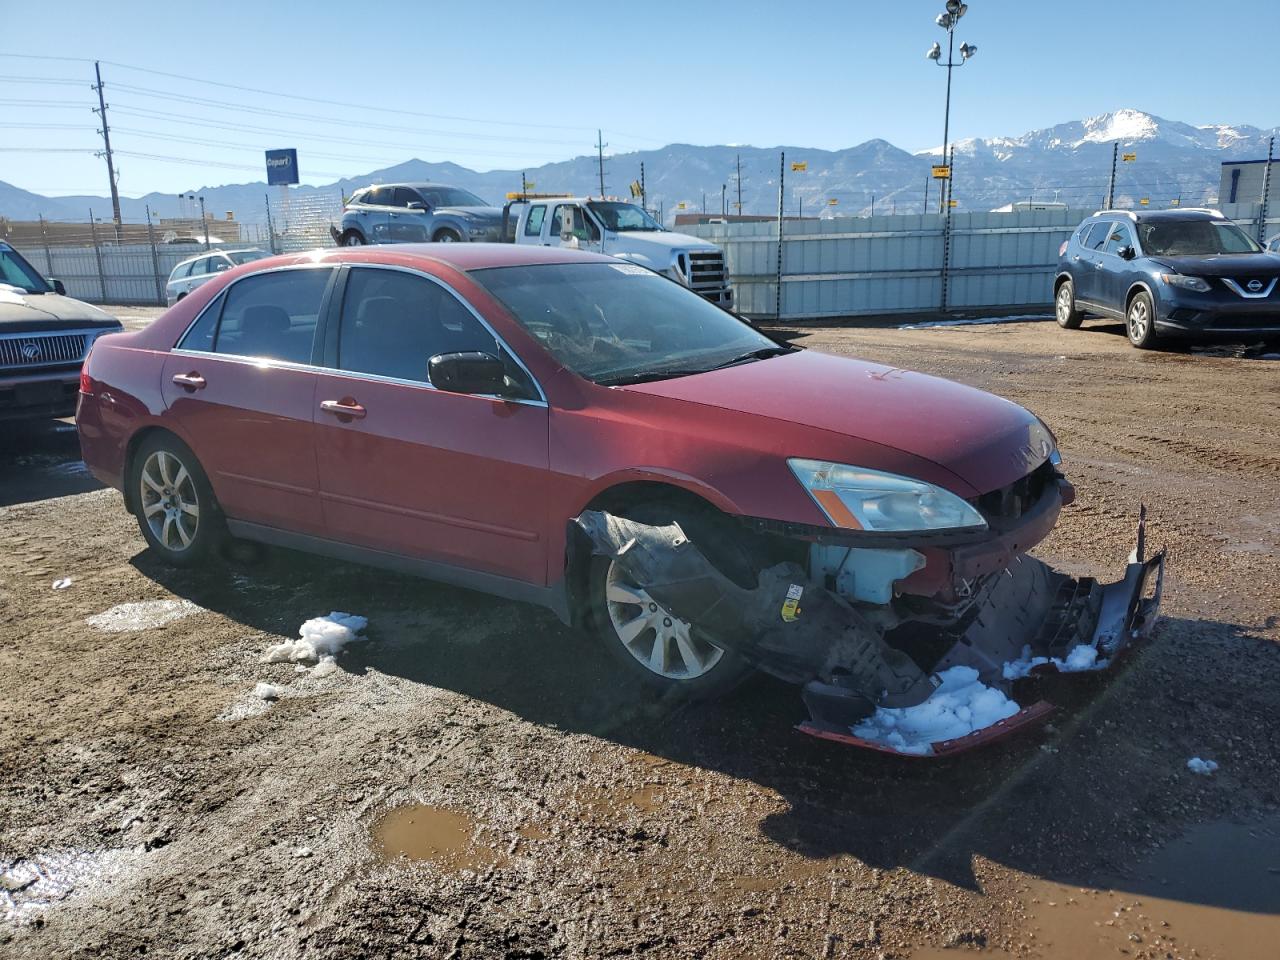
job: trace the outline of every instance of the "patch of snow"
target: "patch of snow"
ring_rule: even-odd
[[[1088,644],[1079,644],[1071,650],[1066,658],[1050,658],[1041,656],[1031,657],[1030,645],[1024,646],[1021,659],[1005,662],[1002,672],[1005,679],[1012,680],[1021,679],[1029,676],[1034,668],[1052,662],[1062,673],[1083,672],[1106,666],[1107,660],[1098,661],[1098,649]]]
[[[942,683],[926,701],[913,707],[899,708],[877,708],[871,716],[851,729],[855,736],[887,746],[900,753],[914,755],[931,755],[933,743],[957,738],[986,728],[1017,713],[1020,706],[1000,691],[980,682],[978,671],[968,666],[955,666],[939,674]]]
[[[1086,135],[1077,143],[1094,142],[1109,142],[1115,140],[1127,141],[1154,138],[1159,132],[1159,125],[1151,115],[1132,109],[1122,109],[1112,113],[1090,118],[1084,121]]]
[[[269,648],[262,659],[268,663],[310,660],[318,660],[326,656],[333,657],[347,644],[363,638],[358,636],[367,625],[367,618],[341,612],[333,611],[329,615],[310,619],[303,623],[299,630],[299,639],[278,644]]]
[[[73,580],[69,577],[65,577],[54,581],[52,585],[52,589],[57,590],[68,589],[72,584]]]
[[[334,657],[330,655],[322,656],[316,666],[312,669],[311,674],[314,677],[325,677],[337,672],[339,670]]]
[[[958,319],[929,321],[912,324],[899,325],[897,329],[904,330],[973,325],[982,325],[1042,321],[1052,320],[1052,315],[1042,314],[1026,314],[998,317],[964,318]]]
[[[1210,776],[1217,770],[1219,766],[1215,761],[1202,759],[1198,757],[1193,757],[1187,761],[1187,767],[1192,773],[1204,776]]]
[[[263,682],[258,682],[253,689],[253,696],[261,700],[267,701],[278,700],[282,692],[281,688],[275,685]]]
[[[105,632],[124,632],[156,628],[199,612],[201,608],[187,600],[174,600],[170,599],[126,603],[115,606],[103,612],[86,618],[86,623]]]
[[[38,853],[26,858],[7,862],[0,860],[0,921],[23,925],[35,922],[47,912],[78,891],[86,891],[99,887],[124,871],[139,857],[136,851],[117,849],[94,851],[67,850]]]

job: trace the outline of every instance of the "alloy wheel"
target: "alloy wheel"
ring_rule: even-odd
[[[1150,313],[1146,301],[1140,297],[1134,300],[1129,309],[1128,317],[1129,337],[1135,343],[1141,343],[1146,336],[1150,322]]]
[[[647,591],[635,584],[616,563],[611,563],[605,579],[605,596],[608,615],[619,640],[631,656],[656,675],[675,680],[692,680],[709,673],[719,662],[724,654],[723,650],[693,636],[688,623],[675,617],[650,597]]]
[[[187,550],[195,540],[200,518],[200,506],[194,478],[177,456],[167,450],[157,450],[147,458],[140,473],[140,502],[143,516],[156,541],[166,549],[177,553]]]
[[[1056,310],[1057,318],[1060,323],[1064,324],[1071,318],[1072,308],[1072,295],[1069,285],[1064,283],[1060,288],[1057,295],[1056,304]]]

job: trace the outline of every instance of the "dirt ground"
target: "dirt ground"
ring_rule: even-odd
[[[1073,572],[1118,577],[1145,501],[1152,543],[1170,550],[1163,619],[1149,643],[1110,680],[1060,684],[1052,691],[1066,707],[1049,728],[958,759],[924,762],[870,755],[794,733],[803,711],[795,690],[760,677],[720,703],[675,708],[645,701],[615,673],[606,654],[541,611],[452,588],[277,550],[258,563],[176,573],[153,561],[115,491],[101,490],[79,465],[75,434],[64,425],[5,435],[0,454],[0,957],[97,957],[870,957],[1274,957],[1280,919],[1280,363],[1252,351],[1139,353],[1108,323],[1066,333],[1049,321],[930,329],[817,329],[798,332],[803,345],[939,374],[997,392],[1038,412],[1055,430],[1079,497],[1037,554]],[[367,640],[348,647],[328,677],[262,662],[263,651],[330,609],[368,616]],[[107,632],[85,619],[137,601],[167,601],[168,623]],[[1193,755],[1221,764],[1212,777],[1188,772]],[[259,681],[280,687],[276,701],[254,697]]]

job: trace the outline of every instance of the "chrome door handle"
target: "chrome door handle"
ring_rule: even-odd
[[[367,414],[366,408],[351,398],[344,398],[340,400],[327,400],[321,402],[320,407],[323,412],[336,416],[344,422],[351,419],[363,419]]]
[[[196,372],[192,371],[191,373],[173,375],[172,382],[190,392],[206,387],[206,379]]]

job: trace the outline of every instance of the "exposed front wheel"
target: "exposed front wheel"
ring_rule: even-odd
[[[460,235],[451,229],[440,229],[432,238],[434,242],[445,243],[450,243],[461,242],[462,239]]]
[[[1065,329],[1074,329],[1079,327],[1084,315],[1076,308],[1074,296],[1074,285],[1072,280],[1066,279],[1060,285],[1055,296],[1055,317],[1059,326]]]
[[[1126,313],[1126,332],[1132,345],[1141,349],[1149,349],[1155,346],[1157,338],[1155,332],[1155,312],[1152,298],[1144,291],[1139,291],[1131,300]]]
[[[694,634],[689,623],[679,618],[659,604],[612,559],[598,556],[592,558],[588,586],[592,628],[623,671],[660,695],[685,699],[710,699],[729,692],[751,673],[751,667],[733,652],[716,646]],[[688,532],[697,522],[657,503],[627,510],[626,515],[642,522],[665,525],[675,520]]]
[[[166,562],[179,566],[195,565],[207,558],[223,538],[225,528],[215,505],[211,487],[203,470],[190,449],[173,435],[157,434],[145,440],[133,458],[130,481],[140,531],[150,547]]]

